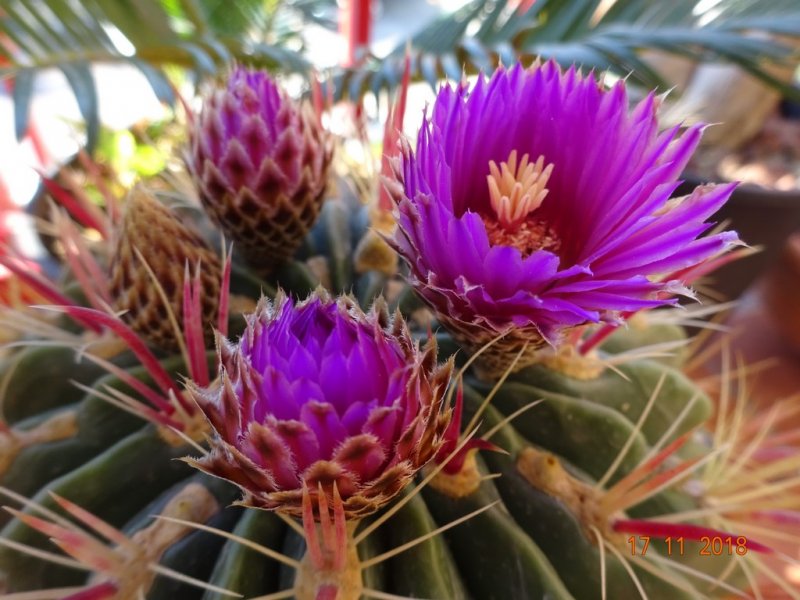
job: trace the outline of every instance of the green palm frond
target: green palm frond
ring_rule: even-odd
[[[6,0],[0,9],[0,76],[14,78],[15,127],[19,137],[27,130],[29,107],[36,77],[45,69],[55,68],[64,73],[87,125],[87,144],[94,145],[98,130],[98,98],[90,65],[101,62],[125,62],[137,67],[147,78],[157,96],[165,102],[174,102],[173,89],[163,70],[169,64],[181,67],[199,79],[214,74],[233,59],[283,71],[308,72],[309,66],[303,57],[302,27],[310,22],[332,27],[335,0],[48,0]],[[764,67],[797,57],[782,39],[800,37],[800,6],[796,0],[681,0],[613,0],[539,0],[525,13],[514,9],[512,0],[474,0],[455,13],[439,18],[411,39],[413,76],[434,85],[442,78],[458,79],[465,72],[490,71],[500,62],[530,61],[537,56],[556,58],[560,63],[611,70],[649,88],[666,86],[658,73],[641,58],[642,49],[657,49],[702,61],[723,59],[735,63],[761,79],[792,93]],[[384,59],[373,58],[357,69],[333,72],[338,97],[360,97],[364,92],[393,88],[401,80],[405,42]]]
[[[412,76],[435,86],[441,78],[459,79],[463,72],[491,71],[499,62],[531,61],[536,57],[553,58],[563,64],[611,71],[649,88],[666,88],[666,84],[658,72],[642,59],[642,50],[659,50],[700,61],[729,61],[789,95],[797,96],[797,92],[769,74],[768,66],[798,60],[797,46],[787,45],[786,38],[800,38],[800,4],[795,0],[772,0],[767,3],[754,0],[672,0],[668,2],[647,0],[538,0],[527,12],[515,11],[510,0],[474,0],[455,13],[441,18],[412,37]],[[359,68],[339,71],[333,74],[338,97],[355,97],[369,90],[374,92],[393,87],[400,80],[406,44],[400,44],[387,58],[371,60]]]
[[[186,69],[198,79],[215,74],[221,66],[237,60],[275,69],[304,72],[309,68],[299,51],[287,49],[287,35],[276,33],[276,24],[284,4],[273,0],[89,0],[81,2],[69,0],[6,0],[0,8],[0,75],[14,78],[15,127],[18,137],[26,132],[34,80],[45,69],[56,68],[64,74],[74,94],[87,127],[87,146],[92,147],[96,141],[99,127],[97,89],[91,69],[91,64],[114,62],[132,64],[144,74],[160,100],[173,103],[175,94],[162,68],[173,65]]]

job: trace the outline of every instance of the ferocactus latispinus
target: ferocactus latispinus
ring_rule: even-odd
[[[435,341],[420,349],[398,312],[392,319],[379,299],[366,314],[348,297],[333,299],[320,290],[298,305],[282,293],[272,302],[263,298],[255,312],[247,317],[247,328],[236,346],[223,338],[218,340],[220,367],[218,381],[204,390],[190,385],[190,391],[215,431],[209,455],[192,462],[210,474],[232,481],[245,492],[243,503],[301,517],[305,489],[316,505],[322,493],[330,504],[335,493],[341,498],[347,518],[353,520],[373,512],[392,499],[441,448],[452,411],[444,406],[444,395],[452,370],[452,362],[437,366]]]
[[[190,122],[187,165],[196,183],[203,206],[210,216],[234,242],[237,248],[255,269],[265,274],[292,256],[316,220],[324,197],[333,148],[332,139],[321,124],[320,117],[308,102],[294,102],[266,72],[236,66],[229,75],[224,87],[214,89],[205,97],[202,111]]]
[[[679,177],[700,138],[702,125],[691,126],[681,135],[678,126],[659,133],[656,95],[650,94],[630,112],[623,81],[606,90],[592,75],[582,76],[575,67],[564,71],[553,61],[526,67],[500,68],[488,81],[482,74],[474,85],[443,86],[419,133],[415,153],[406,142],[396,176],[405,192],[397,207],[397,228],[392,244],[410,265],[410,283],[437,314],[438,319],[461,343],[474,350],[500,337],[482,356],[484,374],[497,377],[524,348],[517,369],[533,363],[543,344],[558,345],[565,331],[583,324],[618,320],[620,313],[676,302],[674,294],[687,291],[678,277],[670,275],[719,254],[739,242],[735,231],[698,237],[713,225],[705,222],[729,197],[736,184],[702,186],[682,199],[670,199]]]

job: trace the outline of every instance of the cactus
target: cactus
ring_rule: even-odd
[[[59,284],[22,267],[16,255],[0,261],[50,306],[6,309],[1,323],[15,341],[3,359],[0,490],[8,506],[0,521],[0,580],[11,598],[244,598],[319,600],[387,599],[686,598],[758,594],[769,585],[788,596],[799,593],[783,576],[785,544],[799,544],[796,460],[768,430],[791,407],[778,403],[769,415],[749,414],[744,386],[727,378],[715,412],[711,398],[681,371],[691,353],[680,323],[694,314],[662,306],[722,260],[737,236],[720,232],[694,240],[731,188],[704,188],[680,202],[667,199],[700,131],[658,133],[652,96],[628,115],[623,84],[605,91],[593,79],[548,63],[502,71],[472,90],[443,88],[413,154],[408,143],[386,149],[387,197],[364,204],[347,192],[352,186],[316,181],[296,207],[313,220],[319,189],[330,191],[299,250],[257,247],[257,235],[244,234],[250,265],[238,262],[236,228],[219,215],[241,212],[236,194],[210,195],[208,177],[216,159],[195,136],[188,160],[210,217],[234,237],[232,251],[172,211],[138,189],[126,205],[93,218],[99,247],[91,249],[75,221],[91,229],[78,202],[52,213],[68,276]],[[587,174],[622,216],[615,230],[599,212],[571,231],[554,205],[580,177],[564,169],[597,167],[606,144],[628,140],[630,155],[643,160],[616,189]],[[265,76],[236,71],[233,90],[214,95],[202,121],[212,131],[216,111],[226,112],[226,134],[240,126],[234,95],[245,80],[261,82],[238,99],[251,108],[268,92],[270,102],[289,102]],[[526,114],[524,123],[508,122],[509,134],[478,121],[498,92],[509,115]],[[463,176],[485,184],[458,188],[485,200],[486,207],[453,211],[450,183]],[[551,137],[589,126],[594,120],[607,127],[570,150]],[[546,150],[538,163],[527,148],[506,149],[525,124]],[[277,212],[267,198],[248,207],[248,223],[268,222]],[[311,133],[312,117],[293,115],[289,124],[321,145],[329,134]],[[308,175],[325,176],[329,156],[318,148]],[[471,171],[470,147],[487,152],[481,173]],[[274,151],[262,138],[257,159],[275,167]],[[590,225],[608,225],[620,239],[598,238]],[[606,244],[582,257],[581,236]],[[460,247],[469,229],[487,246]],[[565,108],[543,108],[535,104],[561,97]],[[387,209],[388,195],[398,207],[396,227]],[[291,195],[281,195],[281,210],[293,211]]]

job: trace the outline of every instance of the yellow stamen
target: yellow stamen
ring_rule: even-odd
[[[528,153],[523,155],[519,165],[517,165],[517,150],[512,150],[506,162],[501,162],[499,167],[493,160],[489,162],[490,174],[486,176],[490,194],[490,201],[500,224],[507,228],[516,227],[526,216],[540,207],[549,191],[546,187],[553,169],[553,164],[544,165],[544,156],[539,156],[535,163],[530,163]]]

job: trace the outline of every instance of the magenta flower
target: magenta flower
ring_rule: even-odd
[[[480,76],[474,88],[443,86],[420,131],[415,154],[406,143],[397,176],[406,191],[398,206],[398,227],[392,244],[410,265],[410,282],[458,340],[474,349],[502,334],[507,334],[494,348],[497,363],[508,364],[508,355],[528,343],[530,352],[517,365],[530,363],[538,346],[557,343],[565,330],[588,323],[615,320],[620,313],[675,302],[673,294],[686,289],[667,275],[703,261],[739,242],[734,231],[700,237],[711,225],[705,221],[727,200],[735,185],[703,186],[679,201],[669,200],[681,173],[700,138],[702,126],[692,126],[681,135],[677,127],[659,133],[656,113],[658,102],[652,93],[629,112],[625,86],[620,82],[607,91],[591,76],[582,76],[574,67],[563,73],[554,61],[528,68],[499,69],[489,81]]]
[[[190,390],[215,431],[211,453],[193,463],[208,473],[231,481],[245,490],[245,503],[301,516],[303,488],[315,497],[321,490],[330,501],[335,483],[348,517],[359,517],[374,511],[397,494],[442,446],[451,411],[443,409],[444,394],[452,369],[452,363],[437,367],[435,342],[420,351],[399,314],[391,321],[380,303],[366,315],[348,298],[332,300],[320,293],[297,305],[282,295],[272,304],[264,299],[248,320],[247,329],[236,347],[222,338],[218,344],[221,364],[219,381],[205,390],[192,386]]]

